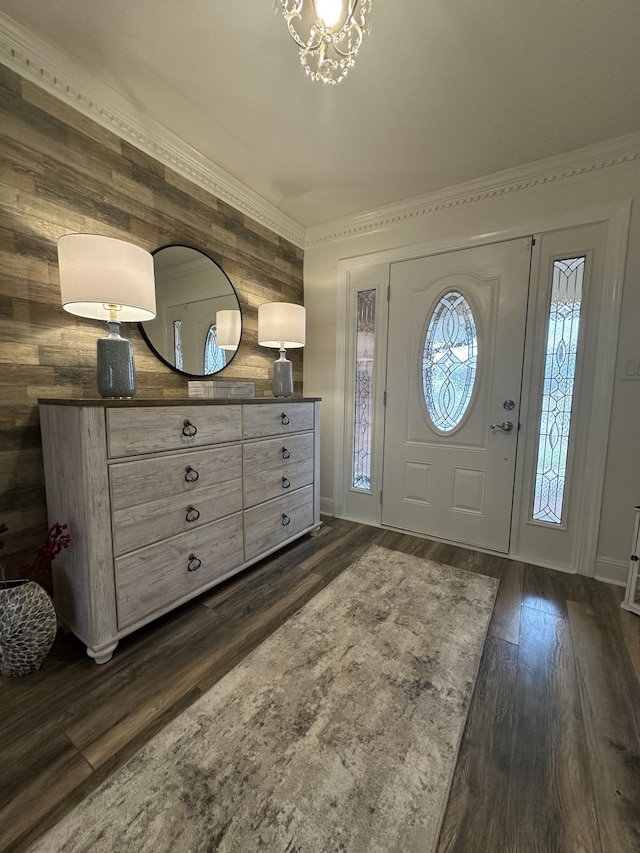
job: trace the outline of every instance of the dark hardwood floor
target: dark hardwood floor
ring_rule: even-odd
[[[60,633],[42,671],[19,679],[0,678],[0,851],[21,851],[222,676],[373,543],[496,577],[501,581],[440,838],[438,853],[634,853],[640,849],[640,618],[619,609],[623,590],[578,576],[570,576],[444,544],[326,518],[318,536],[303,539],[204,596],[122,641],[110,664],[95,666],[74,637]]]

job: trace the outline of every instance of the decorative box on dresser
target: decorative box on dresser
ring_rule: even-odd
[[[68,522],[73,544],[54,562],[54,599],[59,621],[85,643],[88,654],[100,664],[108,661],[121,638],[240,571],[293,540],[319,527],[319,400],[314,397],[233,401],[204,399],[172,400],[39,400],[49,522]]]

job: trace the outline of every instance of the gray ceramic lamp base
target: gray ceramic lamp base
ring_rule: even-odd
[[[293,395],[293,387],[292,364],[285,356],[285,350],[280,350],[280,358],[274,362],[272,388],[274,397],[289,397]]]
[[[109,331],[109,337],[97,339],[97,385],[100,396],[106,398],[129,398],[134,396],[136,391],[136,383],[133,353],[133,347],[129,341],[120,337],[119,332],[119,321],[108,321]]]

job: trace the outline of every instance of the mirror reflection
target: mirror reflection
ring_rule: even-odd
[[[149,346],[163,362],[177,371],[194,378],[200,378],[212,375],[223,369],[232,359],[239,344],[241,333],[240,307],[234,288],[226,274],[214,261],[201,251],[184,245],[171,245],[153,252],[156,290],[156,317],[139,325],[142,333]]]

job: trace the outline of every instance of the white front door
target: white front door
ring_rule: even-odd
[[[516,240],[391,264],[383,478],[382,524],[501,552],[509,550],[531,248],[530,238]]]

